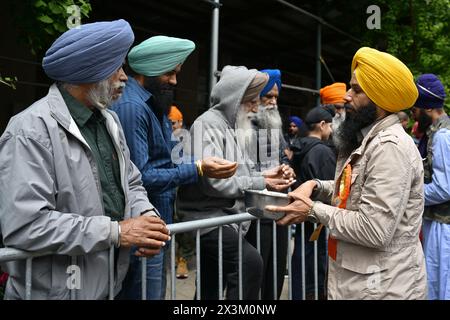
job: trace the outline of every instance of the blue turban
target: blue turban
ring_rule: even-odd
[[[49,77],[55,80],[74,84],[89,83],[94,83],[107,79],[123,65],[126,55],[134,40],[134,34],[128,22],[122,19],[110,22],[99,22],[81,25],[80,27],[71,29],[62,34],[52,45],[45,54],[42,65],[45,72]]]
[[[269,76],[269,80],[267,84],[262,91],[261,90],[260,97],[261,97],[265,95],[272,89],[275,84],[277,84],[278,90],[281,90],[281,73],[279,69],[263,69],[265,70],[260,70],[260,72],[267,73]]]
[[[446,96],[443,84],[441,82],[436,75],[432,74],[424,74],[418,77],[416,84],[417,88],[419,92],[419,96],[414,106],[421,108],[443,108],[444,102]]]
[[[299,129],[302,126],[303,122],[299,117],[295,116],[290,116],[289,119],[289,123],[294,123]]]
[[[146,76],[160,76],[175,69],[177,65],[182,64],[195,48],[195,43],[189,40],[164,36],[154,36],[133,47],[128,55],[128,61],[131,68],[137,73]]]

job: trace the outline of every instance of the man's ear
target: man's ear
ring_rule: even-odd
[[[326,122],[323,120],[319,123],[321,131],[323,131],[325,128]]]

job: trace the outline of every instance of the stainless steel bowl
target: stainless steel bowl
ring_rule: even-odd
[[[282,218],[286,214],[283,212],[272,212],[265,210],[266,205],[285,206],[289,204],[289,200],[287,194],[275,192],[264,190],[245,190],[245,204],[247,212],[259,218],[263,218],[275,220]]]

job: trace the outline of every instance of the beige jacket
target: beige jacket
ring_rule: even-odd
[[[365,136],[360,146],[346,159],[338,159],[335,181],[340,177],[345,166],[350,162],[352,166],[351,190],[346,209],[341,209],[318,202],[314,202],[313,213],[330,231],[330,236],[338,240],[336,260],[329,258],[328,293],[329,299],[426,299],[426,274],[424,257],[419,235],[424,207],[423,188],[423,167],[420,155],[412,139],[405,133],[395,113],[376,123]],[[323,181],[318,197],[335,197],[337,193],[334,181]]]

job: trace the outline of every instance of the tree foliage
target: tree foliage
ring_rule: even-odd
[[[43,54],[57,37],[59,35],[66,31],[73,21],[73,12],[70,7],[76,5],[79,9],[79,18],[87,18],[92,9],[89,0],[24,0],[20,1],[10,0],[10,5],[12,17],[20,35],[20,41],[25,43],[30,49],[30,52],[40,58]],[[0,85],[5,85],[16,90],[17,76],[2,76],[0,73]]]
[[[84,18],[88,16],[92,9],[89,0],[23,0],[21,1],[11,1],[11,7],[15,24],[19,30],[21,39],[27,44],[34,55],[41,56],[46,49],[50,46],[57,36],[68,30],[68,21],[73,13],[67,9],[76,4],[80,10],[80,18]]]
[[[365,44],[393,54],[407,64],[416,77],[424,73],[433,73],[439,76],[446,89],[447,98],[450,92],[450,37],[450,0],[401,0],[397,1],[385,0],[376,0],[372,2],[381,7],[381,30],[367,30],[364,36]],[[450,99],[446,99],[446,110],[450,115]]]

